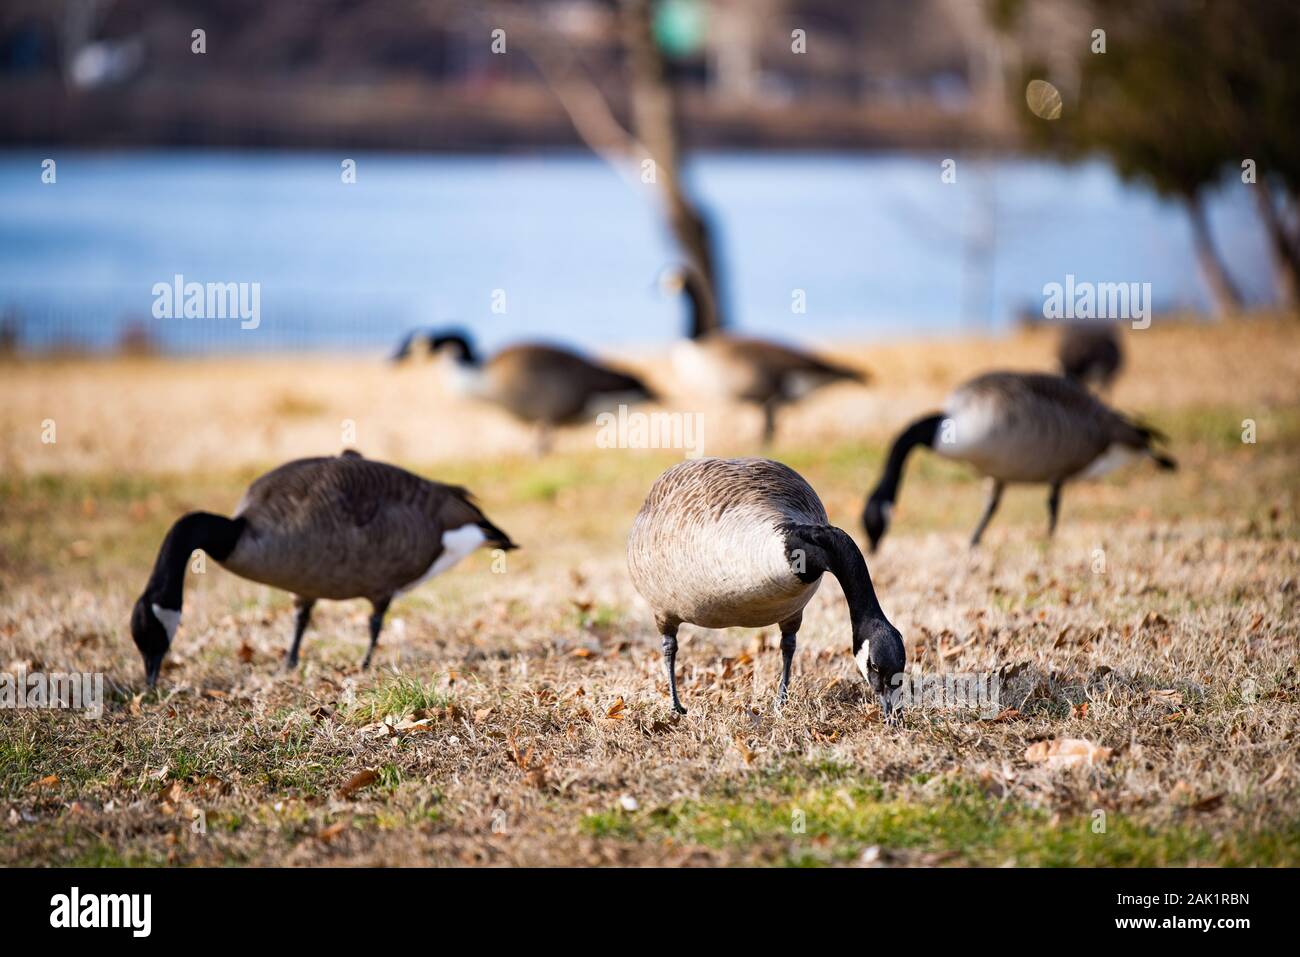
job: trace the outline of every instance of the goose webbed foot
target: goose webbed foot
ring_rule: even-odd
[[[678,695],[675,670],[675,661],[677,650],[677,639],[675,634],[671,635],[665,634],[662,639],[662,648],[668,677],[672,708],[675,713],[684,715],[688,712],[682,705]]]

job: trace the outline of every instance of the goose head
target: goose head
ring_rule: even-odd
[[[876,694],[885,720],[892,723],[896,718],[896,708],[897,688],[903,674],[906,660],[906,653],[901,633],[883,618],[870,618],[860,624],[854,637],[854,643],[857,649],[854,657],[860,672]]]
[[[443,331],[431,332],[429,336],[429,350],[432,355],[447,355],[458,364],[471,366],[478,365],[478,357],[471,343],[469,336],[465,331],[458,329],[452,329]]]
[[[874,494],[866,501],[862,519],[869,545],[869,550],[874,553],[889,527],[892,518],[893,502],[881,496]]]
[[[147,684],[151,688],[156,685],[163,661],[170,645],[180,618],[180,612],[164,609],[149,600],[148,595],[141,595],[133,609],[130,626],[133,639],[142,657]]]

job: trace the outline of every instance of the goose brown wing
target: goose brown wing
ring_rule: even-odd
[[[307,596],[333,598],[385,596],[422,577],[442,552],[444,533],[469,523],[482,525],[489,540],[503,547],[514,547],[506,536],[489,523],[464,489],[432,482],[394,466],[365,459],[354,453],[334,458],[303,459],[288,463],[252,483],[238,512],[248,521],[248,532],[226,565],[241,575]]]

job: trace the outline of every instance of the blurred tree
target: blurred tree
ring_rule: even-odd
[[[620,121],[607,93],[593,80],[575,53],[544,22],[529,14],[524,5],[505,3],[486,6],[481,14],[495,23],[506,23],[511,36],[519,38],[538,71],[569,117],[576,132],[590,148],[634,184],[653,184],[664,200],[668,225],[688,265],[706,284],[705,326],[713,330],[725,326],[718,290],[714,238],[709,222],[689,193],[681,175],[680,113],[675,75],[656,36],[655,5],[651,0],[619,0],[619,20],[626,64],[631,119],[630,128]]]
[[[1179,198],[1188,210],[1195,250],[1214,308],[1221,314],[1238,309],[1241,298],[1214,244],[1205,208],[1205,195],[1232,169],[1240,176],[1244,159],[1255,159],[1262,181],[1254,186],[1285,289],[1299,288],[1300,246],[1285,213],[1275,207],[1273,189],[1287,192],[1293,207],[1297,184],[1297,81],[1293,45],[1300,32],[1300,5],[1291,0],[1259,0],[1245,5],[1235,0],[1091,0],[1093,25],[1106,31],[1105,52],[1090,52],[1088,34],[1078,37],[1080,64],[1078,103],[1068,105],[1060,120],[1046,123],[1022,107],[1019,111],[1032,143],[1069,157],[1098,153],[1106,156],[1124,178],[1145,180],[1163,195]],[[1036,4],[1053,4],[1057,0],[995,0],[988,7],[992,21],[1005,31],[1014,31]],[[1044,69],[1028,49],[1017,90]],[[1020,38],[1032,47],[1033,36]]]

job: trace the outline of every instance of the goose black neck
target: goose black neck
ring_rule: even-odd
[[[224,561],[233,550],[246,523],[243,518],[231,519],[206,512],[192,512],[179,519],[169,531],[162,544],[144,594],[149,601],[169,610],[180,610],[182,605],[184,580],[190,556],[196,550],[202,550],[215,560]]]
[[[831,573],[839,581],[849,607],[854,636],[854,650],[856,654],[863,623],[873,620],[883,620],[885,616],[875,592],[866,563],[857,545],[847,533],[835,526],[794,524],[784,527],[787,551],[792,557],[796,575],[809,583],[825,572]],[[798,561],[801,552],[803,562]]]
[[[689,322],[689,337],[694,340],[700,339],[712,332],[715,327],[712,296],[704,280],[695,271],[689,270],[683,280],[683,289],[688,298],[690,311]]]
[[[827,547],[829,570],[839,582],[844,593],[849,609],[854,638],[854,653],[858,650],[864,625],[867,621],[883,619],[884,615],[873,586],[867,566],[861,552],[848,534],[839,528],[830,526]]]
[[[919,446],[933,447],[943,418],[942,414],[935,414],[918,420],[909,425],[895,440],[890,450],[884,471],[879,482],[871,495],[872,499],[891,502],[895,501],[901,481],[904,463],[913,449]]]

